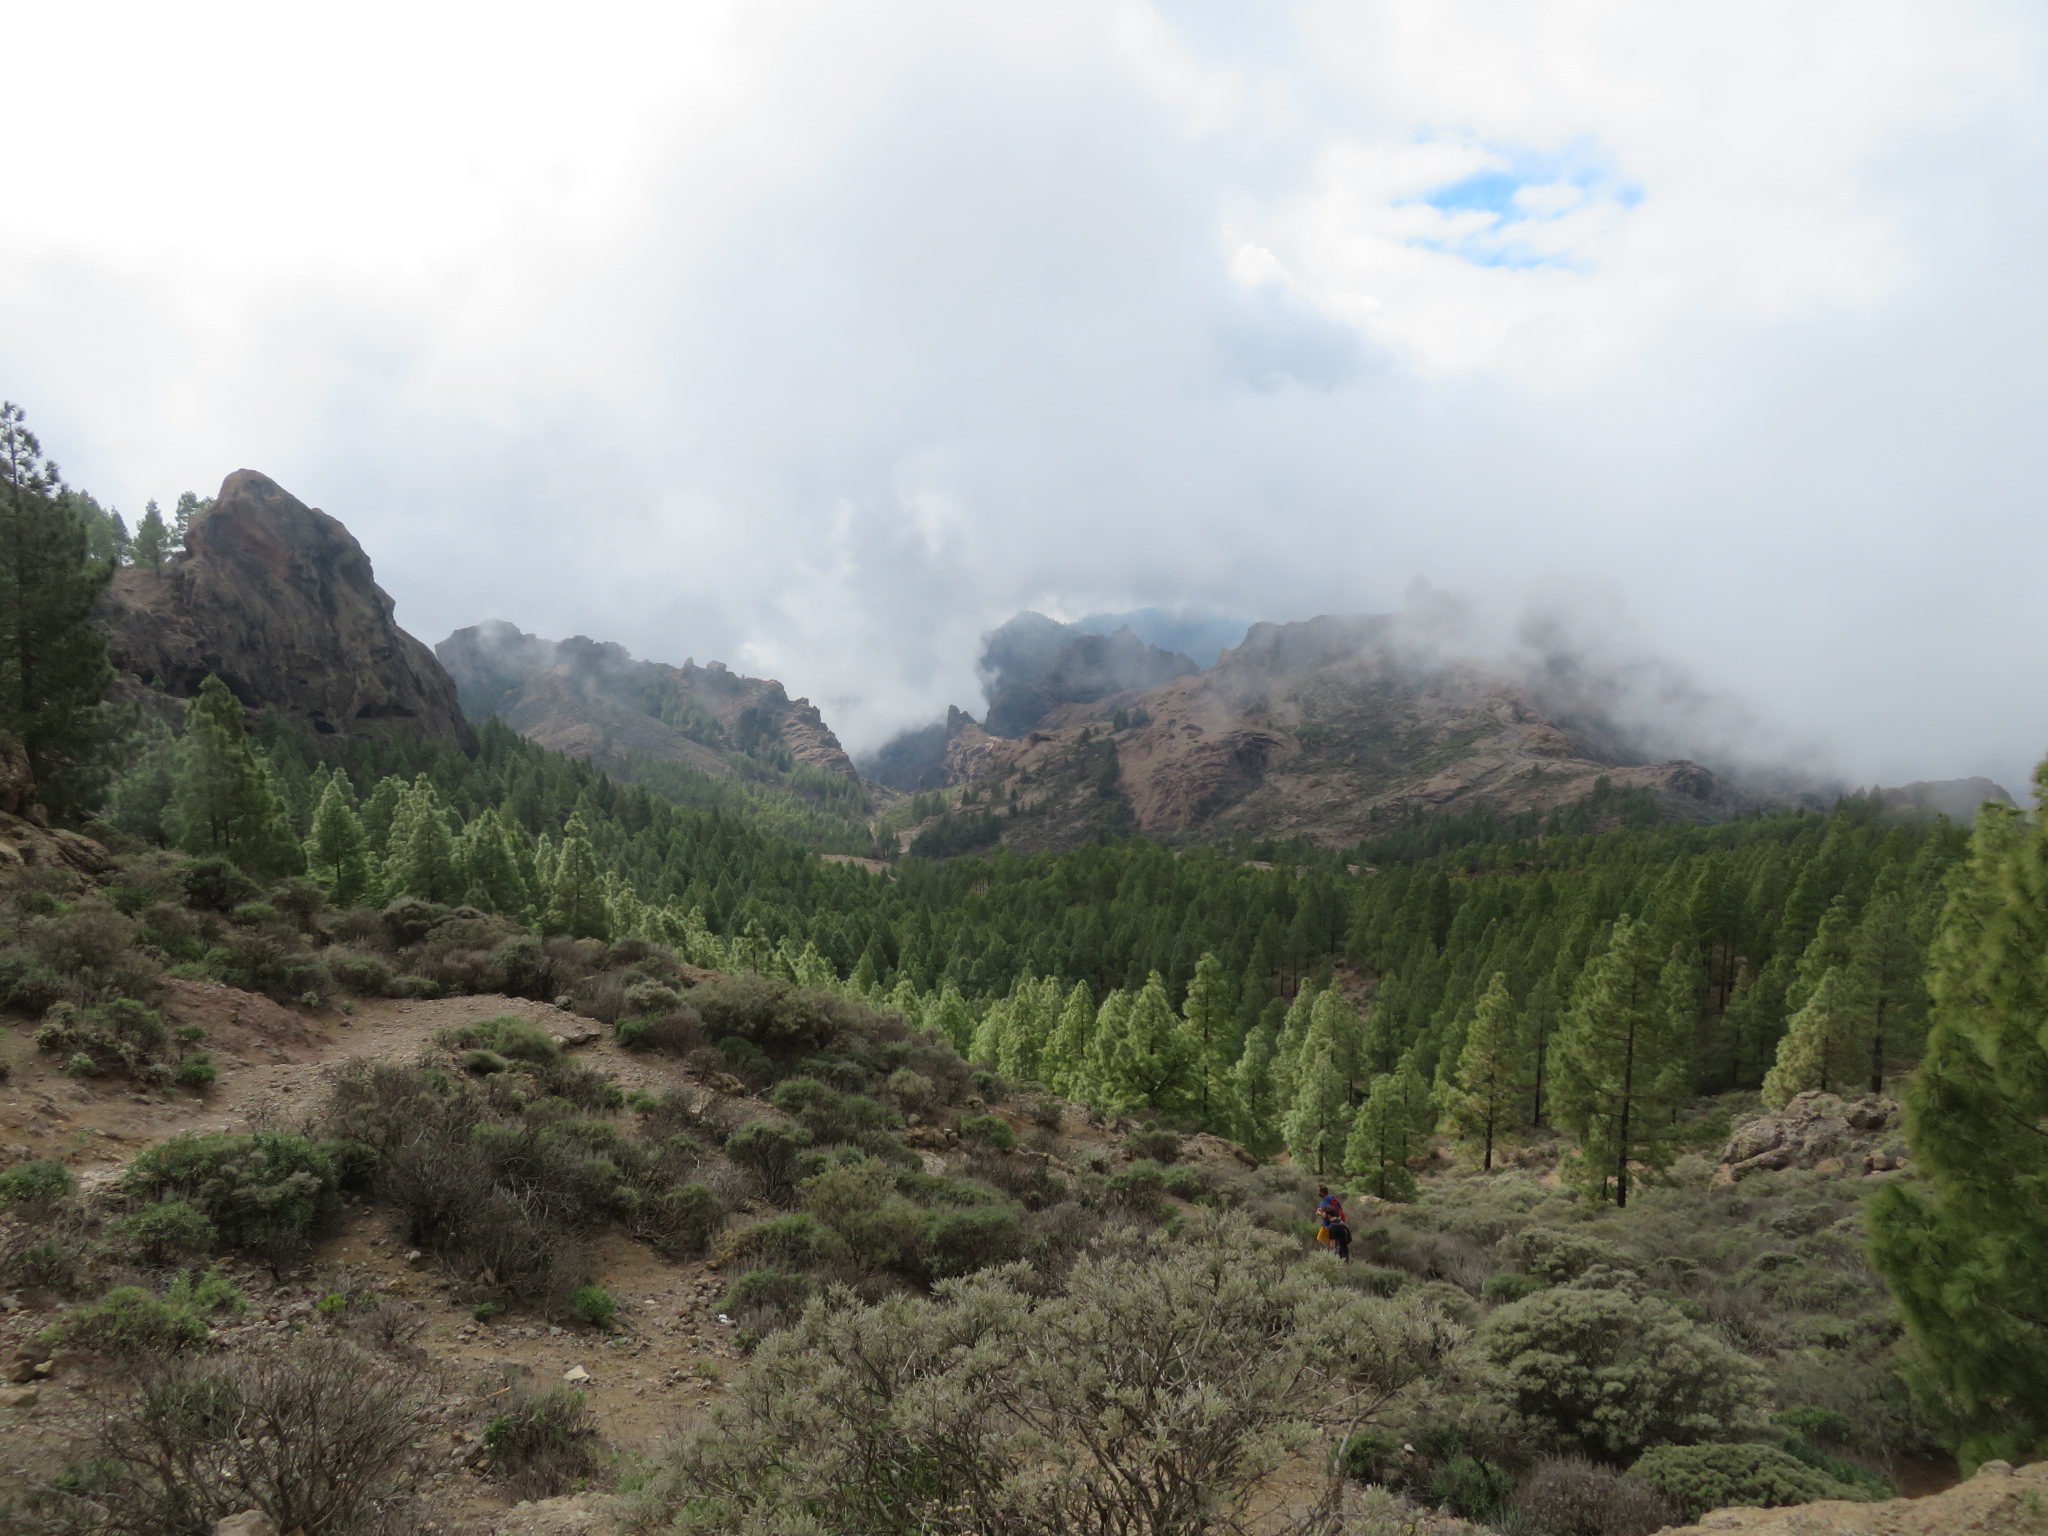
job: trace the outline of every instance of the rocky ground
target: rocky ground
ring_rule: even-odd
[[[1723,1510],[1708,1514],[1697,1524],[1667,1531],[1663,1536],[1706,1536],[1710,1533],[1740,1532],[1747,1536],[1946,1536],[1964,1532],[2003,1533],[2007,1536],[2040,1536],[2048,1531],[2048,1461],[2016,1469],[2001,1460],[1986,1464],[1973,1478],[1946,1491],[1923,1498],[1870,1503],[1830,1501],[1770,1510]]]

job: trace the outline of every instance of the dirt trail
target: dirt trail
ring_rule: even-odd
[[[640,1452],[721,1395],[740,1363],[715,1306],[725,1280],[702,1263],[675,1264],[614,1233],[595,1243],[596,1276],[621,1302],[618,1323],[610,1332],[556,1325],[521,1311],[481,1324],[451,1294],[452,1284],[417,1259],[390,1213],[351,1203],[304,1265],[277,1278],[254,1266],[234,1267],[251,1311],[217,1333],[227,1348],[270,1331],[318,1327],[313,1302],[337,1290],[389,1297],[404,1305],[421,1325],[417,1340],[447,1386],[420,1447],[436,1468],[424,1480],[441,1530],[496,1531],[507,1502],[467,1463],[509,1379],[545,1388],[577,1373],[606,1440],[622,1451]],[[221,1076],[211,1093],[140,1092],[126,1082],[74,1080],[32,1048],[32,1027],[17,1023],[0,1034],[0,1053],[12,1071],[0,1088],[0,1165],[28,1157],[61,1157],[88,1187],[112,1183],[141,1149],[181,1132],[304,1128],[317,1116],[336,1073],[353,1060],[414,1061],[448,1028],[504,1015],[526,1018],[566,1040],[576,1057],[614,1077],[627,1091],[680,1086],[690,1081],[674,1062],[624,1053],[593,1021],[539,1002],[491,995],[358,1004],[351,1013],[294,1011],[232,989],[179,982],[163,1011],[173,1024],[200,1023]],[[0,1407],[0,1429],[20,1458],[0,1479],[0,1498],[19,1487],[18,1477],[54,1473],[89,1415],[87,1362],[65,1360],[29,1406]],[[57,1314],[57,1300],[31,1293],[0,1298],[0,1352],[14,1359]]]

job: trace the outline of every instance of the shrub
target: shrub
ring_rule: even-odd
[[[278,1002],[321,1001],[334,991],[333,977],[322,962],[298,946],[298,940],[269,931],[235,931],[224,934],[220,943],[207,954],[207,970],[226,985],[263,994]]]
[[[1502,1305],[1514,1302],[1548,1288],[1549,1282],[1533,1276],[1510,1271],[1499,1271],[1489,1276],[1484,1283],[1481,1294],[1484,1300],[1497,1305]]]
[[[753,1175],[764,1197],[778,1204],[787,1202],[802,1171],[802,1154],[810,1147],[812,1138],[802,1127],[757,1120],[737,1131],[727,1142],[725,1152],[733,1162]]]
[[[972,1273],[1017,1259],[1023,1246],[1018,1219],[1012,1210],[998,1206],[981,1206],[962,1210],[938,1212],[928,1218],[925,1231],[927,1261],[932,1277],[940,1279]]]
[[[992,1114],[982,1114],[964,1118],[959,1126],[962,1139],[993,1151],[1007,1152],[1015,1147],[1015,1136],[1012,1127],[1000,1117]]]
[[[119,1410],[101,1415],[87,1461],[96,1471],[90,1486],[76,1489],[76,1513],[92,1530],[203,1532],[225,1517],[254,1507],[278,1529],[353,1536],[404,1528],[418,1392],[415,1374],[369,1356],[340,1339],[301,1340],[288,1354],[213,1360],[164,1358],[144,1364]]]
[[[690,1258],[702,1255],[725,1220],[726,1211],[716,1195],[703,1183],[692,1182],[671,1189],[654,1203],[647,1217],[647,1235],[656,1249],[671,1258]]]
[[[49,1054],[69,1057],[65,1070],[72,1076],[95,1077],[108,1072],[137,1076],[158,1059],[169,1037],[157,1012],[133,998],[117,998],[102,1005],[81,1009],[66,1001],[50,1007],[34,1038],[38,1049]]]
[[[1453,1457],[1440,1468],[1431,1480],[1429,1491],[1432,1502],[1462,1517],[1474,1520],[1492,1521],[1510,1505],[1515,1488],[1514,1477],[1492,1462],[1462,1454]]]
[[[29,955],[17,952],[0,953],[0,1001],[30,1014],[40,1015],[65,998],[68,987],[65,978]]]
[[[113,1289],[98,1302],[75,1310],[41,1334],[43,1343],[118,1356],[173,1352],[198,1346],[208,1338],[209,1327],[199,1308],[156,1296],[137,1286],[125,1286]]]
[[[207,1052],[197,1052],[185,1058],[178,1066],[173,1079],[177,1085],[201,1093],[209,1092],[217,1081],[218,1071]]]
[[[1165,1171],[1155,1162],[1139,1161],[1111,1176],[1107,1183],[1107,1191],[1112,1202],[1134,1215],[1155,1219],[1161,1212],[1165,1186]]]
[[[489,1421],[482,1438],[491,1473],[519,1500],[545,1499],[562,1494],[593,1477],[599,1469],[596,1451],[597,1429],[582,1394],[561,1386],[516,1397],[510,1407]]]
[[[732,1317],[742,1333],[756,1339],[791,1325],[796,1321],[813,1293],[813,1282],[807,1277],[775,1270],[757,1269],[738,1275],[721,1299],[720,1308]]]
[[[246,875],[230,860],[216,856],[197,859],[186,866],[183,873],[183,884],[187,905],[201,910],[224,914],[261,896],[261,887]]]
[[[218,1239],[213,1223],[196,1207],[184,1199],[159,1200],[113,1223],[114,1235],[126,1251],[147,1265],[162,1266],[179,1262],[211,1251]]]
[[[76,1187],[76,1179],[65,1165],[51,1160],[33,1160],[17,1164],[0,1173],[0,1204],[30,1216],[45,1214],[71,1195]]]
[[[1726,1507],[1776,1507],[1829,1499],[1865,1499],[1868,1493],[1842,1484],[1776,1448],[1761,1444],[1705,1444],[1685,1446],[1659,1446],[1643,1453],[1629,1473],[1631,1478],[1660,1491],[1691,1521],[1711,1510]]]
[[[186,1199],[213,1223],[223,1243],[274,1254],[302,1245],[317,1223],[337,1206],[338,1174],[331,1154],[305,1138],[271,1131],[245,1135],[184,1133],[142,1153],[129,1168],[126,1187],[139,1197]]]
[[[711,1034],[741,1039],[774,1057],[823,1047],[871,1016],[858,1005],[831,993],[801,988],[778,978],[746,974],[721,977],[694,988],[690,1002]]]
[[[1571,1282],[1596,1266],[1619,1270],[1630,1267],[1621,1251],[1609,1242],[1570,1230],[1546,1226],[1530,1226],[1501,1243],[1502,1255],[1518,1268],[1555,1286]]]
[[[1363,1483],[1384,1485],[1392,1483],[1401,1470],[1402,1444],[1398,1438],[1381,1431],[1365,1430],[1349,1435],[1340,1449],[1339,1460],[1346,1476]]]
[[[1127,1137],[1123,1145],[1126,1155],[1133,1160],[1151,1160],[1166,1164],[1174,1162],[1181,1153],[1181,1137],[1173,1131],[1148,1126],[1142,1130]]]
[[[503,1016],[442,1033],[442,1042],[456,1049],[482,1049],[507,1059],[539,1066],[550,1065],[561,1059],[562,1049],[551,1034],[540,1026],[515,1016]]]
[[[1597,1457],[1624,1463],[1650,1444],[1698,1440],[1736,1430],[1752,1420],[1762,1391],[1759,1369],[1663,1302],[1609,1290],[1552,1289],[1505,1306],[1486,1321],[1479,1338],[1486,1355],[1500,1369],[1512,1408]]]
[[[1526,1536],[1648,1536],[1679,1520],[1678,1510],[1659,1490],[1577,1456],[1542,1461],[1525,1480],[1515,1496],[1515,1508]]]
[[[408,897],[391,902],[380,914],[382,925],[391,943],[400,948],[407,948],[419,944],[438,927],[452,916],[451,909],[435,903]]]
[[[602,1286],[591,1284],[577,1289],[569,1298],[569,1308],[572,1315],[589,1326],[609,1329],[618,1312],[618,1303],[611,1293]]]
[[[364,997],[382,997],[389,991],[393,976],[391,966],[379,956],[351,951],[330,953],[327,963],[333,980],[342,990]]]

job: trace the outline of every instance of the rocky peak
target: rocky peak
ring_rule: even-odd
[[[461,712],[453,682],[425,646],[396,626],[393,600],[376,584],[368,556],[340,520],[300,502],[264,474],[241,469],[227,477],[212,507],[193,520],[184,553],[159,573],[130,566],[118,572],[98,610],[114,667],[129,678],[131,689],[191,699],[209,674],[218,674],[245,706],[288,718],[322,742],[363,734],[402,736],[475,751],[475,736]]]

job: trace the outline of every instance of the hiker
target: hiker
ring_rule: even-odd
[[[1318,1185],[1317,1190],[1318,1200],[1317,1215],[1324,1237],[1335,1245],[1341,1262],[1348,1263],[1352,1236],[1342,1205],[1332,1193],[1327,1185]]]

